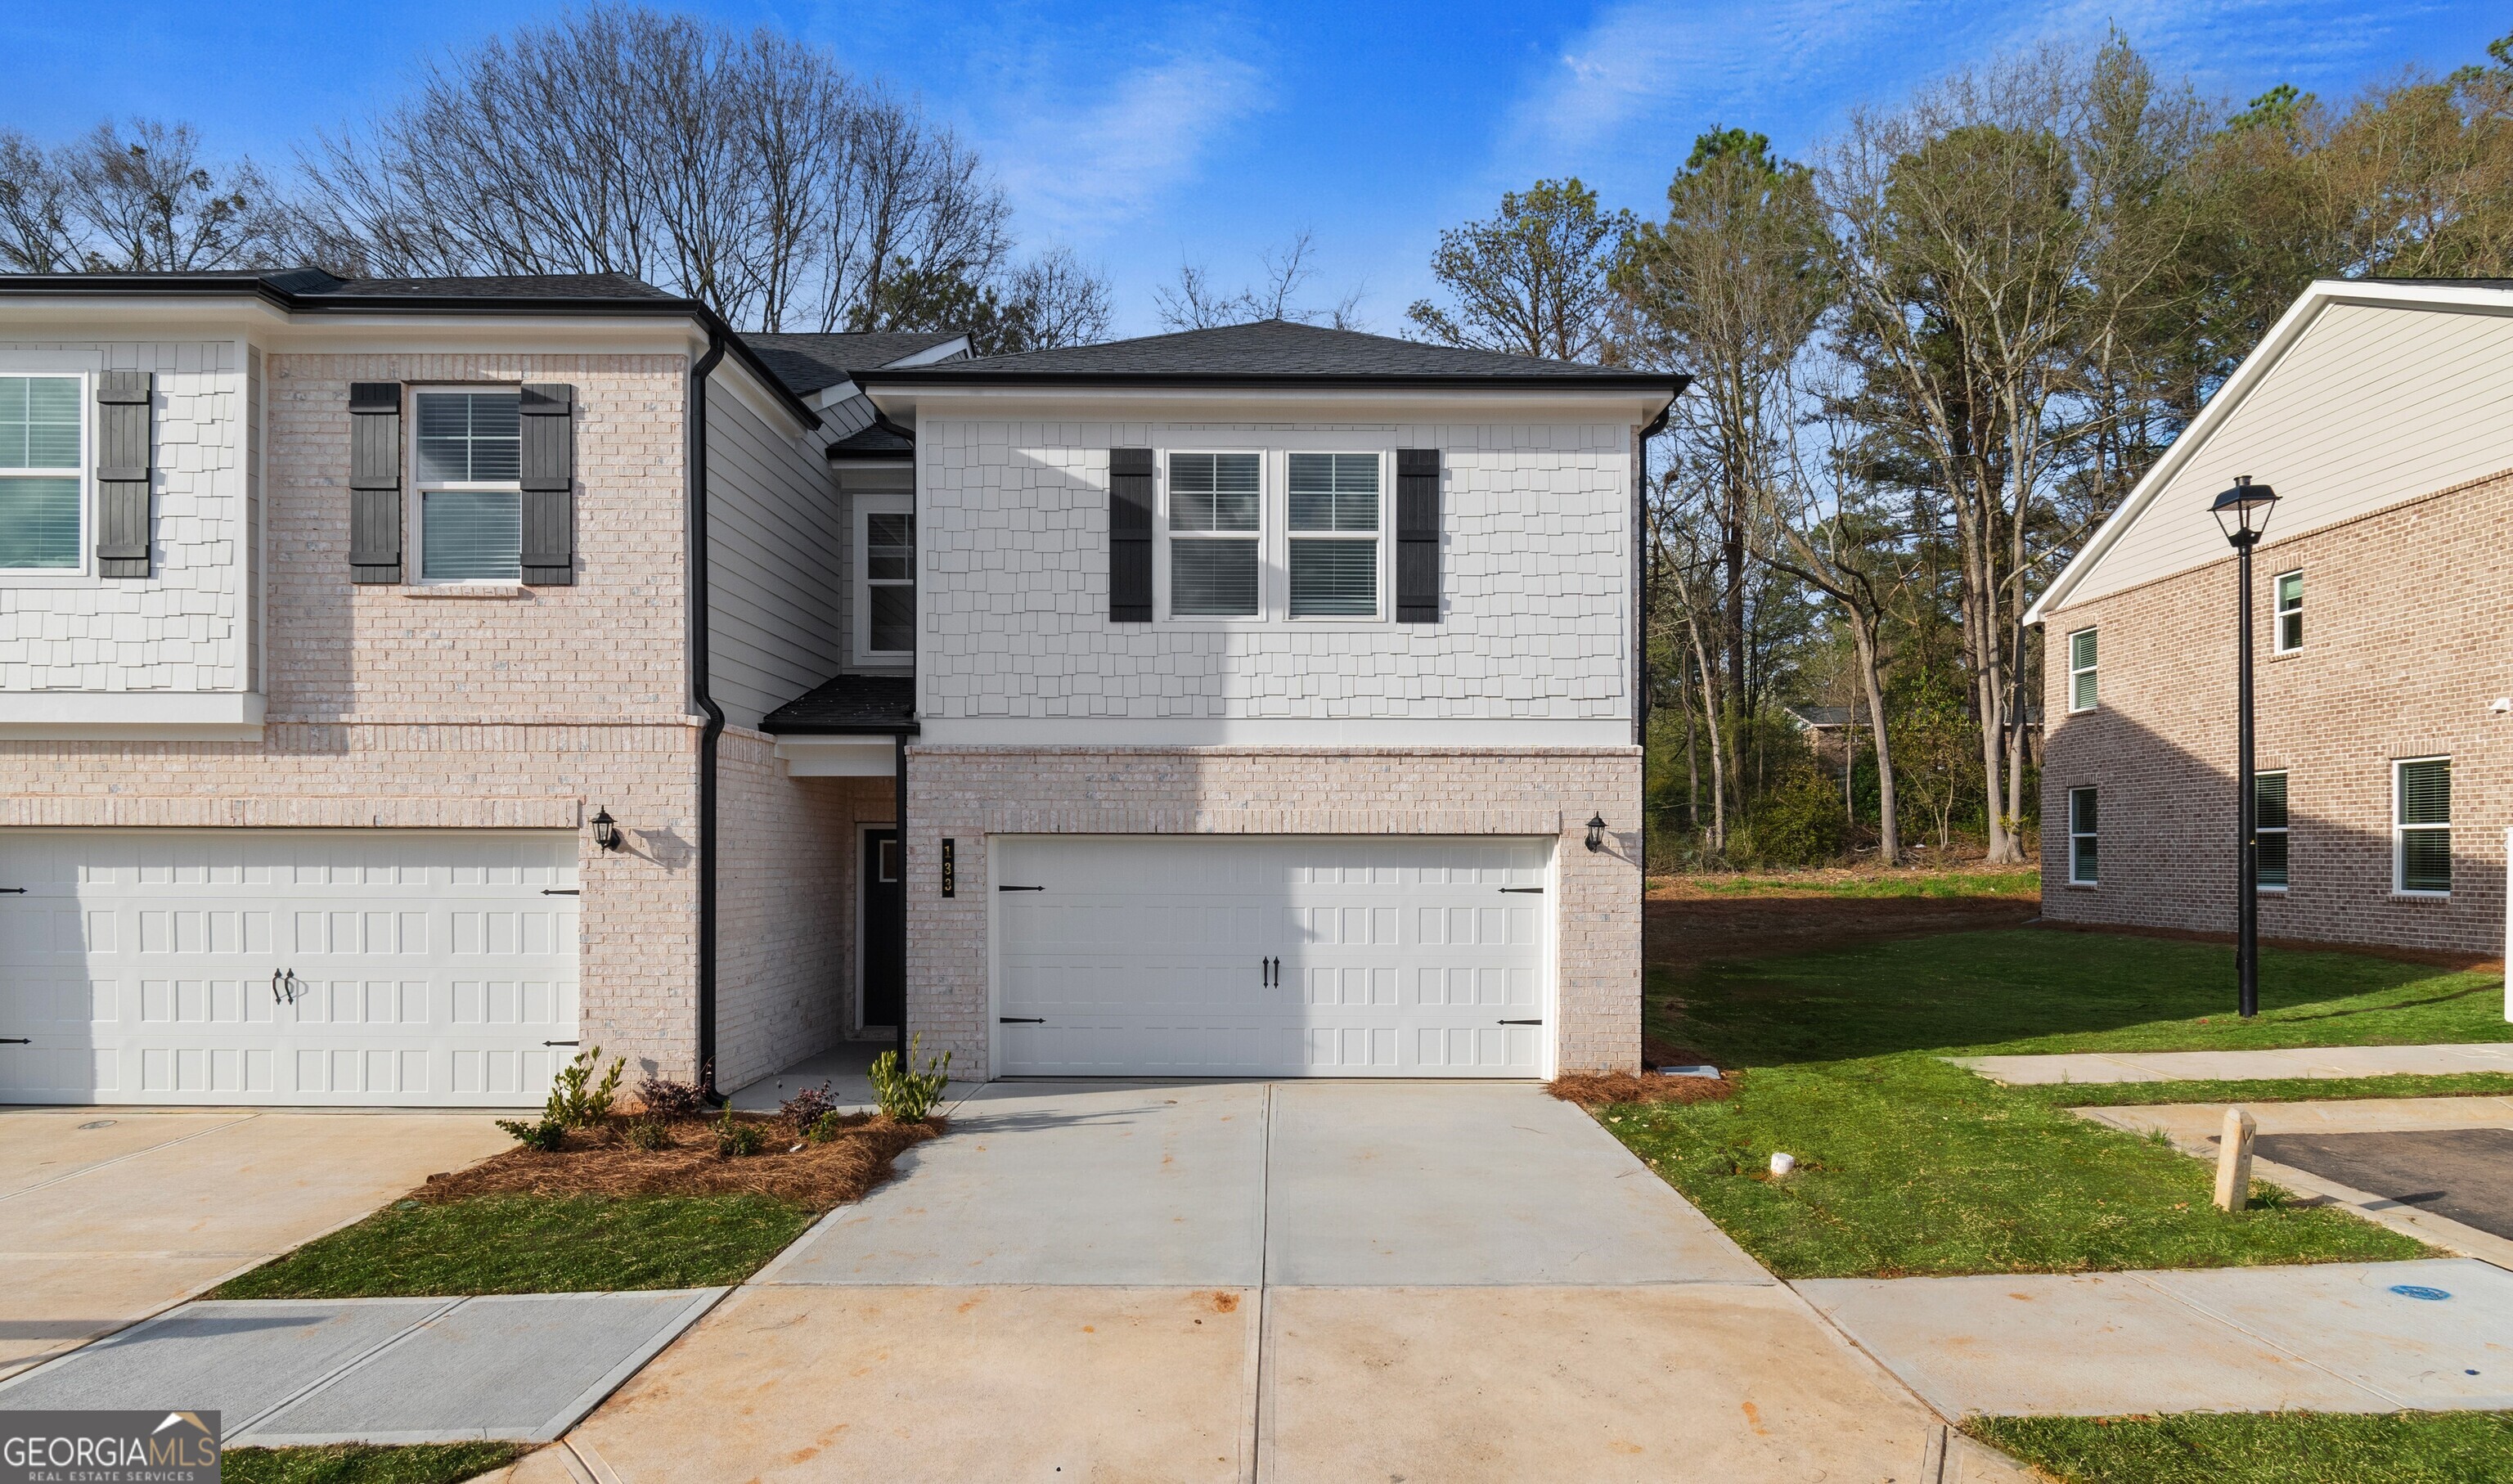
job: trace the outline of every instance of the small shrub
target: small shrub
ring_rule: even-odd
[[[807,1136],[813,1143],[828,1143],[840,1138],[847,1130],[844,1113],[832,1110],[822,1114],[808,1130]]]
[[[799,1135],[809,1135],[836,1105],[830,1083],[825,1080],[818,1088],[804,1088],[781,1103],[780,1112]]]
[[[948,1080],[949,1051],[935,1059],[928,1059],[921,1070],[915,1068],[915,1054],[922,1037],[911,1040],[907,1064],[903,1068],[896,1051],[883,1052],[871,1065],[870,1074],[878,1105],[885,1116],[898,1123],[921,1123],[938,1103]]]
[[[554,1151],[561,1147],[567,1126],[547,1115],[536,1120],[498,1120],[498,1126],[515,1138],[524,1147],[543,1152]]]
[[[738,1121],[734,1109],[728,1104],[714,1127],[717,1138],[717,1150],[719,1157],[728,1159],[752,1156],[761,1153],[766,1143],[766,1131],[760,1124]]]
[[[650,1152],[664,1148],[670,1143],[667,1124],[651,1118],[641,1118],[627,1125],[626,1139],[633,1147]]]
[[[616,1058],[597,1085],[587,1086],[599,1062],[600,1046],[579,1052],[555,1077],[545,1104],[544,1119],[568,1128],[590,1126],[608,1117],[624,1069],[624,1058]]]
[[[672,1121],[699,1117],[703,1111],[704,1100],[700,1088],[693,1084],[650,1076],[642,1080],[636,1089],[635,1095],[645,1114],[659,1120]]]

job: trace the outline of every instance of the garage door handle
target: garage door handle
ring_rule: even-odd
[[[0,1044],[31,1045],[31,1039],[23,1037],[0,1037]]]
[[[541,1044],[545,1047],[576,1046],[581,1044],[577,1040],[544,1040]]]
[[[1500,1025],[1540,1025],[1544,1023],[1540,1020],[1514,1020],[1504,1019],[1495,1023]]]
[[[1045,1023],[1044,1018],[1029,1018],[998,1017],[998,1023]]]
[[[542,889],[541,895],[554,895],[580,896],[580,889]]]
[[[28,889],[24,887],[0,887],[0,894],[11,895],[27,895]]]
[[[1531,894],[1539,895],[1543,894],[1544,889],[1540,887],[1527,887],[1511,888],[1505,887],[1497,890],[1504,894]]]
[[[1046,889],[1042,886],[1008,885],[998,885],[998,892],[1042,892]]]

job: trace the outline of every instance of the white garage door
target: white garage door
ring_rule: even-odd
[[[0,1102],[58,1103],[501,1105],[538,1102],[577,1032],[578,882],[573,833],[232,830],[0,832]]]
[[[996,837],[988,846],[996,914],[998,1067],[1007,1075],[1293,1075],[1531,1077],[1546,1073],[1546,939],[1549,840],[1232,837]]]

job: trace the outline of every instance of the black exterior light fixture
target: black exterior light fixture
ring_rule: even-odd
[[[1601,814],[1597,814],[1586,823],[1585,848],[1591,852],[1600,852],[1603,848],[1606,823]]]
[[[2257,913],[2258,859],[2254,714],[2253,549],[2263,536],[2277,495],[2269,485],[2254,483],[2247,474],[2214,498],[2211,510],[2238,556],[2238,844],[2237,964],[2239,1015],[2246,1020],[2257,1014]]]
[[[622,837],[614,819],[604,809],[598,811],[590,822],[594,840],[598,847],[607,852],[620,849]]]

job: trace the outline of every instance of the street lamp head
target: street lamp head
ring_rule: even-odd
[[[2254,483],[2249,475],[2236,476],[2235,485],[2216,496],[2212,505],[2212,512],[2231,544],[2239,548],[2254,544],[2264,532],[2271,509],[2278,497],[2271,486]]]

